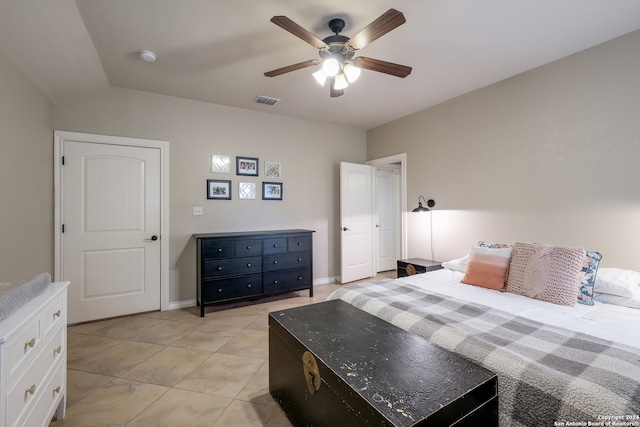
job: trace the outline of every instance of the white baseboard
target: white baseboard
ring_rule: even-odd
[[[179,301],[173,302],[169,302],[167,309],[168,310],[172,310],[186,308],[193,307],[197,305],[197,301],[194,297],[194,299]]]

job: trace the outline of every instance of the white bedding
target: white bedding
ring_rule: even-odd
[[[534,299],[511,293],[492,290],[460,283],[464,273],[450,270],[444,269],[396,279],[405,283],[442,294],[447,295],[466,301],[478,303],[499,309],[509,313],[544,323],[591,335],[640,349],[640,310],[598,302],[593,306],[578,304],[572,307],[558,305]]]

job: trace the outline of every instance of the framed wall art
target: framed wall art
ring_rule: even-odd
[[[212,157],[212,172],[217,173],[230,173],[230,161],[229,156],[213,154]]]
[[[232,196],[231,191],[231,180],[207,180],[207,199],[220,200],[231,200]]]
[[[238,184],[239,198],[240,199],[255,199],[256,195],[256,184],[252,182],[241,182]]]
[[[281,166],[280,162],[270,161],[265,161],[265,168],[264,172],[265,178],[273,179],[277,179],[281,178]]]
[[[278,182],[262,182],[262,200],[283,200],[283,187],[282,183]]]
[[[258,176],[258,158],[245,157],[237,156],[236,159],[236,175],[251,176]]]

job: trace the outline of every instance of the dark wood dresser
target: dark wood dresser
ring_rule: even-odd
[[[204,307],[211,304],[243,299],[257,298],[264,295],[309,289],[309,295],[313,297],[312,230],[296,229],[286,230],[228,233],[194,234],[197,244],[197,294],[201,317],[204,317]]]

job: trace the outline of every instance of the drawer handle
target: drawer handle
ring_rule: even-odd
[[[303,244],[300,242],[298,242],[297,245],[300,246]]]
[[[62,313],[61,310],[59,310],[55,312],[54,315],[56,317],[60,317]]]
[[[300,276],[299,275],[298,280],[302,280],[303,278],[304,277]]]
[[[298,261],[301,262],[302,260],[302,258],[298,258]]]
[[[33,395],[35,394],[36,388],[35,384],[32,384],[34,385],[30,385],[32,386],[26,390],[26,393]]]
[[[56,353],[60,354],[61,352],[61,346],[59,346],[53,351]]]
[[[278,261],[276,260],[272,263],[277,264],[278,264]]]
[[[223,289],[218,289],[218,293],[222,293],[223,291]]]
[[[223,249],[222,248],[218,248],[218,251],[219,253],[223,251]]]
[[[252,287],[252,284],[248,284],[247,287],[250,288]]]
[[[277,279],[276,281],[275,279],[274,284],[276,284],[277,286],[278,282]]]
[[[55,393],[60,393],[61,389],[61,388],[62,387],[58,386],[52,391]]]
[[[216,270],[220,271],[224,268],[221,266],[220,266],[216,268],[218,269]]]
[[[34,347],[36,342],[35,338],[33,338],[28,342],[26,343],[25,347],[27,347],[27,346],[31,348],[33,348]]]
[[[249,263],[248,262],[247,267],[251,267],[251,263]]]
[[[279,246],[276,244],[274,244],[273,247],[276,248]]]
[[[247,250],[251,250],[251,246],[247,246],[246,250],[247,248]]]

